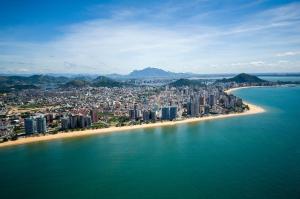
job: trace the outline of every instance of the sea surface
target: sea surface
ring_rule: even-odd
[[[166,198],[179,199],[222,198],[231,199],[235,198],[276,199],[300,199],[300,87],[278,87],[276,88],[253,88],[237,90],[235,94],[250,102],[264,107],[268,111],[261,114],[215,120],[191,124],[181,124],[177,126],[159,128],[135,130],[135,131],[60,140],[9,147],[0,149],[0,199],[7,199],[54,199],[75,199],[80,198],[123,199]]]
[[[278,81],[300,81],[300,76],[258,76],[259,78],[269,81],[277,82]]]

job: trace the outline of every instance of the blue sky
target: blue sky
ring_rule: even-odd
[[[16,0],[0,0],[0,73],[82,73],[99,74],[118,73],[125,74],[135,69],[140,69],[151,66],[177,72],[214,73],[263,72],[300,72],[300,1],[267,1],[263,0],[253,1],[215,1],[201,0],[179,1],[150,1],[108,0],[104,1],[88,0],[53,0],[49,1],[29,0],[20,1]]]

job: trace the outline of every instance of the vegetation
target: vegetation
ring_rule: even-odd
[[[4,84],[2,85],[0,84],[1,85],[0,89],[0,93],[5,93],[10,92],[15,90],[19,90],[18,91],[20,90],[31,89],[38,89],[40,88],[34,85],[10,85]]]
[[[225,78],[221,80],[216,81],[218,82],[223,83],[229,82],[244,83],[263,83],[268,81],[264,80],[263,80],[257,77],[258,76],[251,75],[244,73],[242,73],[232,78],[228,78],[228,79]]]
[[[68,82],[67,83],[60,86],[62,88],[80,88],[88,86],[90,86],[90,83],[89,82],[84,80],[76,79],[77,80],[72,80]]]
[[[99,123],[93,123],[91,128],[94,129],[108,128],[110,126],[106,123],[102,122],[97,122]]]
[[[201,80],[194,80],[184,79],[180,79],[176,81],[169,84],[170,86],[175,87],[190,86],[205,86]]]
[[[98,77],[94,80],[93,81],[91,85],[95,87],[123,87],[121,86],[125,85],[120,82],[116,81],[104,76],[100,76]]]
[[[35,103],[28,103],[30,104],[25,104],[18,107],[18,108],[23,109],[27,109],[42,108],[43,106],[43,105]]]

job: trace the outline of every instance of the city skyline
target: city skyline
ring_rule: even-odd
[[[114,73],[127,74],[136,69],[141,69],[151,66],[174,72],[190,72],[202,74],[232,73],[247,72],[251,73],[268,72],[300,72],[300,66],[300,23],[300,3],[296,1],[240,1],[236,2],[224,1],[194,1],[187,2],[171,1],[164,2],[154,1],[150,3],[130,1],[72,1],[72,5],[67,2],[50,1],[41,3],[33,1],[21,3],[14,1],[2,3],[0,15],[2,19],[0,23],[0,68],[3,73],[74,73],[105,74]]]

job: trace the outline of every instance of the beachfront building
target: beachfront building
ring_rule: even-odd
[[[32,134],[37,132],[37,128],[36,121],[34,118],[25,118],[24,123],[25,129],[25,133],[28,134]]]
[[[199,102],[200,98],[197,96],[192,96],[191,95],[190,100],[187,104],[187,114],[192,117],[195,117],[200,115],[200,100]]]
[[[62,130],[66,130],[69,129],[69,118],[65,117],[63,118],[61,118],[61,128]]]
[[[136,111],[134,109],[130,109],[129,112],[129,116],[130,120],[135,121],[136,119]]]
[[[150,111],[149,114],[150,120],[152,121],[156,121],[156,112],[154,111]]]
[[[37,133],[45,133],[47,132],[47,128],[46,119],[44,116],[39,116],[41,117],[37,117],[36,120],[36,125]]]
[[[169,120],[170,118],[170,108],[168,107],[163,107],[162,110],[161,119],[164,120]]]
[[[146,122],[150,120],[150,112],[151,111],[145,110],[143,112],[143,121]]]
[[[172,120],[176,119],[177,115],[177,107],[176,106],[172,106],[171,108],[170,106],[170,120]]]
[[[80,115],[69,115],[69,117],[67,117],[61,118],[61,129],[64,130],[70,129],[83,128],[87,128],[91,126],[92,122],[92,120],[90,116]]]
[[[91,109],[93,110],[90,110],[91,119],[93,123],[95,123],[99,121],[98,112],[99,111],[95,109]]]
[[[212,93],[209,97],[209,104],[211,107],[215,105],[216,105],[216,96],[213,94]]]

